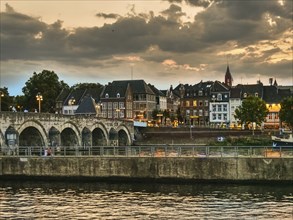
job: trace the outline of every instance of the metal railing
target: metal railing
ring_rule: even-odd
[[[12,148],[6,147],[2,147],[2,151],[0,153],[2,156],[27,157],[46,157],[50,156],[59,157],[91,157],[95,156],[104,157],[219,157],[217,158],[226,157],[260,157],[267,158],[293,157],[293,147],[282,147],[260,146],[201,146],[179,145],[156,145],[152,146],[85,146],[81,147],[71,146],[64,146],[47,148],[35,146],[23,146]]]

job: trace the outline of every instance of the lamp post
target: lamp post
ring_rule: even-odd
[[[36,99],[38,102],[39,113],[41,113],[41,101],[43,101],[43,97],[39,91],[36,96]]]
[[[157,117],[160,117],[160,126],[162,126],[163,114],[161,113],[159,113],[158,112]]]
[[[4,94],[1,90],[0,92],[0,113],[2,110],[2,104],[1,106],[2,102],[2,97],[4,97]]]

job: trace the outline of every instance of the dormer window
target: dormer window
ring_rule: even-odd
[[[258,97],[258,93],[256,91],[255,96],[256,97]]]
[[[109,98],[109,94],[107,92],[105,95],[105,98]]]
[[[186,96],[189,97],[189,93],[187,93]]]
[[[216,100],[215,95],[212,95],[212,100],[215,101]]]
[[[117,93],[117,98],[120,98],[120,93]]]
[[[203,95],[203,91],[201,90],[199,90],[199,96],[202,96]]]
[[[243,96],[245,99],[247,97],[247,93],[244,93]]]
[[[220,94],[217,94],[217,100],[220,101],[222,100],[222,94],[218,93]]]

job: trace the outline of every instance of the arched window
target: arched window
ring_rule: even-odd
[[[218,93],[220,94],[217,94],[217,100],[220,101],[222,100],[222,94]]]
[[[258,97],[258,93],[256,91],[255,96],[256,97]]]
[[[243,96],[245,99],[247,97],[247,93],[244,93]]]
[[[117,98],[120,98],[120,93],[117,93]]]
[[[107,92],[105,95],[105,98],[109,98],[109,94]]]

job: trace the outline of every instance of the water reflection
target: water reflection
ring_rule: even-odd
[[[101,183],[94,183],[78,182],[74,183],[62,182],[31,182],[27,181],[18,183],[10,181],[0,181],[0,217],[6,219],[28,219],[32,218],[59,219],[173,219],[229,219],[233,218],[248,219],[292,219],[292,214],[293,198],[292,187],[288,185],[246,185],[212,184],[175,185],[169,184],[148,184],[137,183],[133,184]]]

